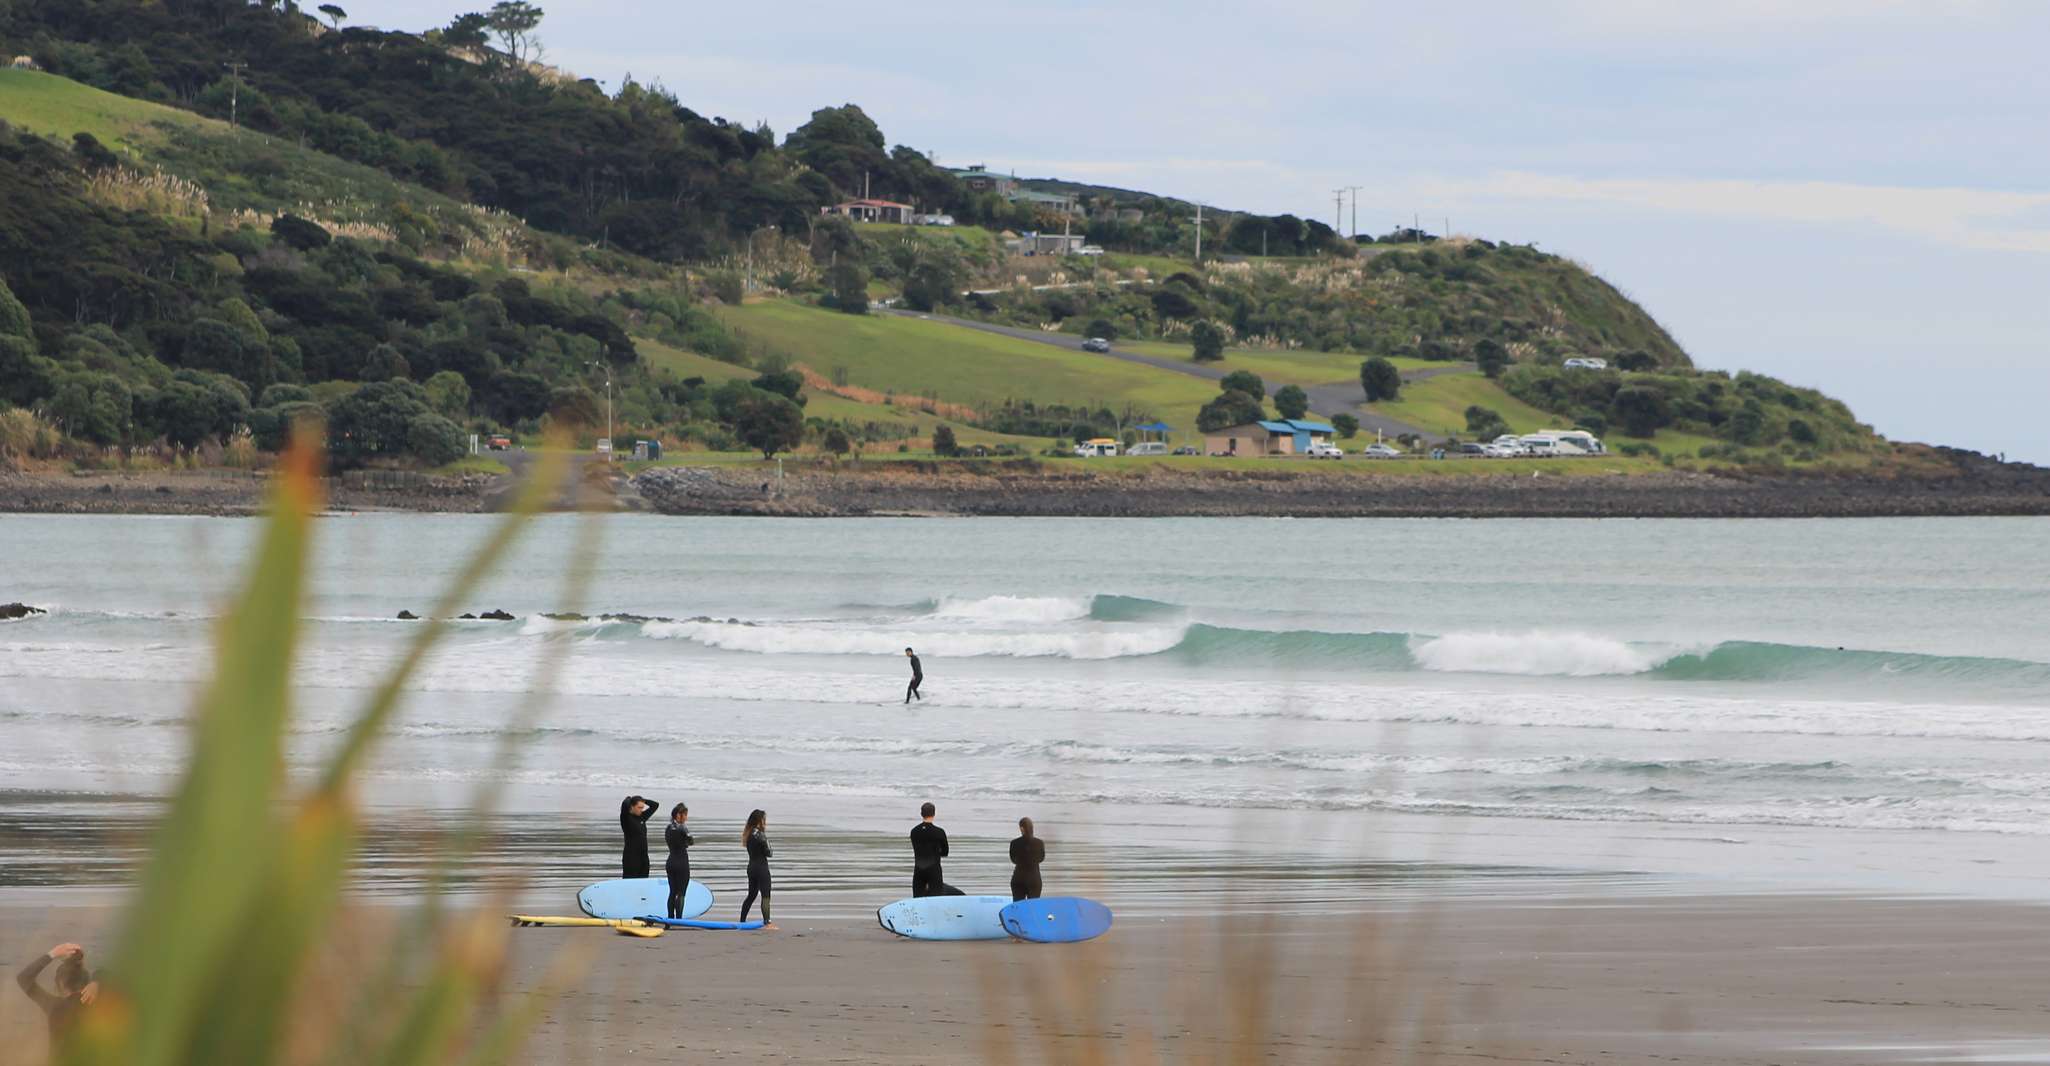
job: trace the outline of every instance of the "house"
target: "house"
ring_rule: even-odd
[[[1021,204],[1058,213],[1079,215],[1083,213],[1076,200],[1071,196],[1045,193],[1023,189],[1012,192],[1006,199],[1015,204]]]
[[[1083,234],[1035,233],[1029,232],[1004,242],[1008,252],[1019,255],[1051,255],[1080,254],[1086,240]]]
[[[1204,436],[1204,452],[1210,455],[1307,455],[1313,443],[1330,441],[1336,430],[1329,424],[1304,420],[1263,420],[1206,432]]]
[[[821,208],[821,213],[825,215],[840,215],[859,221],[910,224],[915,214],[914,208],[910,205],[878,199],[857,199]]]
[[[993,192],[1008,199],[1016,189],[1015,179],[1009,176],[989,172],[984,165],[977,164],[964,170],[955,170],[951,173],[970,190],[976,192]]]

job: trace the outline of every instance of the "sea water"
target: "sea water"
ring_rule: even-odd
[[[1143,811],[1152,833],[1264,835],[1275,823],[1341,838],[1378,815],[1407,835],[1449,828],[1524,860],[1655,865],[1661,839],[1796,846],[1853,840],[1851,865],[1895,852],[2044,858],[2050,834],[2050,521],[2036,519],[1766,521],[853,519],[543,517],[463,610],[504,609],[515,621],[460,621],[419,673],[368,784],[372,795],[501,783],[510,795],[806,796],[810,811],[893,809],[935,797],[989,814],[1067,811],[1100,827]],[[0,596],[51,610],[0,626],[0,789],[161,792],[184,757],[183,719],[210,667],[210,639],[245,570],[259,521],[199,518],[0,517]],[[312,766],[419,626],[396,615],[426,612],[496,519],[378,513],[319,519],[291,760]],[[924,701],[904,706],[908,645],[924,662]],[[1753,872],[1780,860],[1750,855],[1739,863]]]

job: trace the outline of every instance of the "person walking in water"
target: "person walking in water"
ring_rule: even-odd
[[[85,968],[85,951],[75,943],[63,943],[33,960],[18,973],[17,981],[21,989],[46,1015],[50,1042],[53,1049],[84,1008],[91,1005],[97,996],[98,986]],[[59,963],[54,978],[55,994],[40,987],[39,974],[53,962]]]
[[[904,651],[909,660],[912,673],[904,702],[908,704],[915,698],[922,701],[922,694],[918,691],[923,679],[922,669],[920,660],[911,647],[906,647]]]
[[[914,898],[946,894],[942,871],[942,861],[949,853],[947,836],[944,830],[935,824],[936,808],[932,802],[925,802],[921,808],[921,822],[910,830],[909,836],[914,854],[914,871],[912,881],[912,894]]]
[[[756,897],[760,897],[762,918],[765,929],[775,929],[771,914],[771,878],[768,860],[772,853],[766,833],[766,812],[757,808],[749,816],[741,836],[748,855],[748,889],[740,914],[740,921],[745,924]]]
[[[620,809],[620,823],[624,838],[622,858],[622,879],[647,878],[651,869],[647,843],[646,824],[650,817],[658,808],[656,801],[636,795],[629,795],[622,802]]]
[[[1013,902],[1040,898],[1043,886],[1039,869],[1045,858],[1044,842],[1035,836],[1033,822],[1028,816],[1019,820],[1020,835],[1009,844],[1009,856],[1014,865],[1011,886]]]
[[[666,916],[673,919],[683,919],[682,906],[690,880],[688,848],[696,842],[687,830],[688,807],[682,803],[676,803],[672,809],[670,820],[665,827],[665,839],[668,849],[665,871],[668,883]]]

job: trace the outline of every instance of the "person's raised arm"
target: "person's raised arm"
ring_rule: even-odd
[[[65,944],[33,959],[17,974],[17,983],[25,994],[46,1012],[60,1002],[61,998],[42,988],[38,981],[40,973],[59,957],[66,947],[76,950],[75,945]]]
[[[641,802],[645,805],[644,809],[638,816],[640,821],[645,822],[659,809],[659,805],[657,801],[651,798],[642,797]]]

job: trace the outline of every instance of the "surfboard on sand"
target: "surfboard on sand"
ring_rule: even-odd
[[[745,922],[712,921],[695,919],[671,919],[649,915],[641,917],[641,921],[657,927],[702,930],[727,930],[744,931],[763,929],[766,923],[758,919]]]
[[[992,939],[1003,939],[1008,936],[999,914],[1011,902],[1008,896],[943,895],[899,900],[878,910],[877,917],[882,927],[898,935],[913,939],[954,941]]]
[[[669,887],[667,878],[640,878],[603,881],[587,886],[578,893],[578,905],[585,914],[601,919],[628,920],[666,912]],[[691,880],[682,899],[682,916],[693,918],[708,912],[713,905],[713,893],[699,881]]]
[[[637,927],[641,925],[638,919],[608,919],[585,916],[556,916],[515,914],[509,915],[512,925],[519,927],[608,927],[615,928],[629,925]]]
[[[649,926],[645,924],[635,923],[637,924],[620,924],[615,927],[615,931],[621,935],[640,938],[656,938],[661,936],[666,932],[666,928]]]
[[[1023,940],[1044,943],[1063,943],[1085,941],[1101,935],[1109,930],[1112,924],[1112,911],[1096,901],[1074,897],[1048,897],[1010,903],[1001,909],[1001,923],[1009,934]]]

